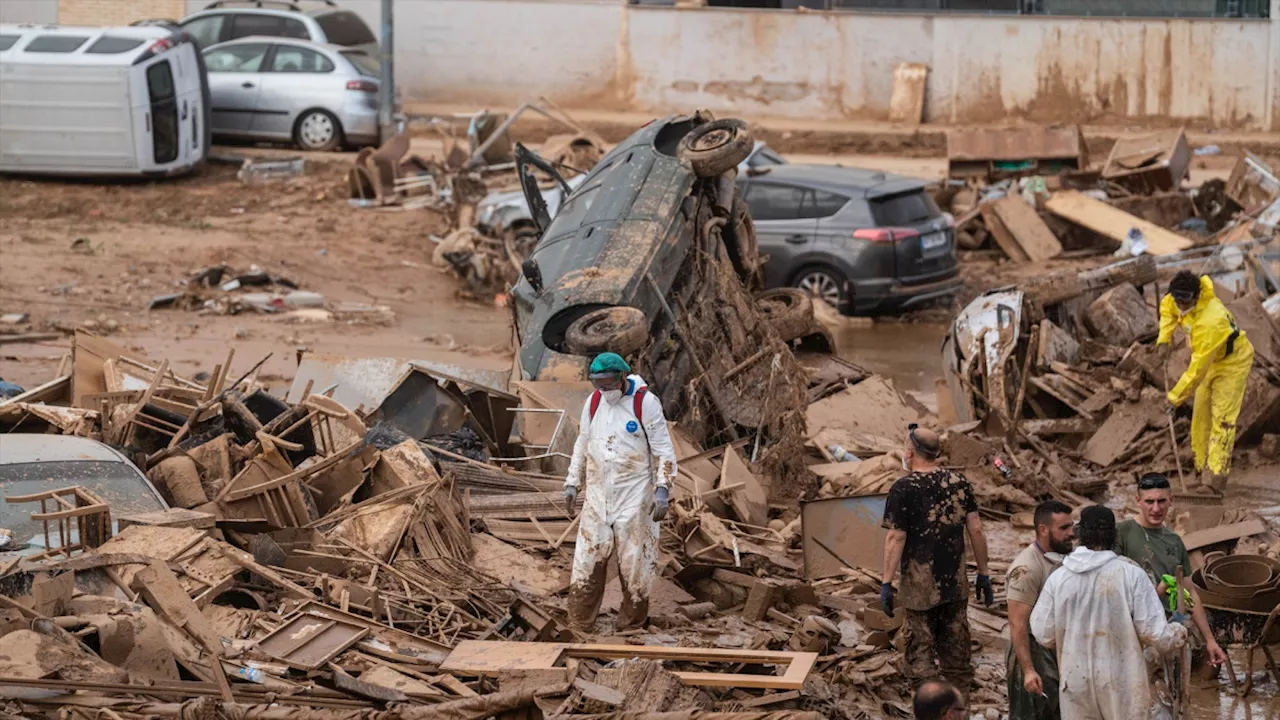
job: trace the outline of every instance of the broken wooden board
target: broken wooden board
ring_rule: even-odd
[[[877,375],[810,405],[806,412],[807,427],[812,438],[823,432],[825,437],[843,446],[852,452],[858,435],[868,435],[891,440],[905,437],[907,425],[912,422],[930,426],[935,422],[928,410],[916,400],[899,392],[888,378]]]
[[[413,440],[406,440],[381,452],[378,460],[370,473],[369,497],[376,497],[384,493],[410,486],[430,482],[439,482],[440,478],[430,461]]]
[[[1111,414],[1097,431],[1086,443],[1083,450],[1083,458],[1104,468],[1108,467],[1127,450],[1152,421],[1152,410],[1141,403],[1126,403],[1115,405]]]
[[[990,203],[992,210],[999,218],[1004,228],[1032,262],[1040,262],[1059,256],[1062,251],[1062,246],[1056,237],[1032,207],[1018,196],[1007,196]]]
[[[767,494],[759,479],[751,471],[732,447],[727,447],[722,462],[721,473],[718,487],[726,490],[730,504],[740,521],[763,528],[768,523],[768,501]]]
[[[140,362],[146,361],[118,344],[82,330],[77,330],[72,345],[73,368],[71,382],[71,390],[72,404],[77,407],[92,409],[98,409],[97,405],[87,401],[85,395],[108,392],[107,380],[104,370],[104,362],[121,356]]]
[[[1122,243],[1132,228],[1140,230],[1147,245],[1147,253],[1153,255],[1168,255],[1188,249],[1194,244],[1188,239],[1077,191],[1061,190],[1052,195],[1046,203],[1046,208],[1057,215]]]
[[[1013,236],[1012,232],[1008,229],[995,211],[992,203],[983,203],[978,207],[988,229],[998,245],[1011,262],[1029,262],[1029,257]]]
[[[890,103],[889,118],[890,122],[917,124],[922,123],[925,100],[926,82],[929,66],[922,63],[899,63],[894,72],[894,81]]]
[[[188,527],[170,527],[143,525],[132,525],[125,528],[97,548],[95,552],[101,555],[124,554],[136,554],[171,562],[203,541],[206,537],[205,531]],[[129,587],[135,574],[145,566],[129,564],[117,566],[115,570],[124,585]]]
[[[1199,549],[1212,545],[1268,532],[1269,528],[1261,519],[1255,518],[1245,521],[1212,527],[1185,534],[1182,539],[1188,551]]]
[[[171,508],[167,510],[119,514],[115,516],[121,531],[132,525],[139,525],[175,528],[189,528],[201,530],[212,529],[215,525],[215,518],[212,514],[189,509]]]
[[[609,645],[513,642],[463,640],[440,666],[440,670],[463,675],[492,677],[513,671],[557,669],[568,658],[611,660],[636,658],[685,662],[699,662],[764,665],[783,665],[787,668],[782,675],[700,672],[674,672],[685,685],[793,690],[801,688],[818,657],[817,653],[630,645]]]
[[[488,534],[476,532],[472,534],[472,545],[474,553],[470,565],[479,571],[510,585],[516,582],[546,596],[556,595],[567,589],[569,584],[569,574],[541,558],[527,553]]]

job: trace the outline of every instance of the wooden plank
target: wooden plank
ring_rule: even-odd
[[[901,63],[895,68],[889,115],[890,122],[920,124],[923,118],[926,83],[929,65],[921,63]]]
[[[1028,262],[1030,258],[1016,240],[995,211],[992,203],[984,203],[979,206],[985,223],[995,241],[1011,262]]]
[[[1145,429],[1150,421],[1150,411],[1138,404],[1124,404],[1116,406],[1112,413],[1084,447],[1084,458],[1104,468],[1109,466],[1126,451]]]
[[[1257,517],[1249,520],[1205,529],[1189,533],[1183,536],[1184,545],[1188,551],[1199,549],[1211,545],[1267,532],[1269,527]]]
[[[731,491],[729,500],[736,514],[742,522],[763,527],[768,521],[768,502],[766,493],[757,477],[753,474],[734,449],[730,447],[726,449],[722,464],[719,488],[727,488],[735,484],[742,484],[739,489]]]
[[[167,618],[176,626],[191,634],[211,656],[210,669],[224,701],[233,703],[234,699],[221,662],[222,654],[221,640],[210,624],[179,583],[176,577],[162,561],[153,560],[151,564],[137,573],[129,588],[144,598],[150,606]]]
[[[1057,215],[1120,242],[1124,240],[1132,227],[1141,231],[1147,244],[1147,253],[1153,255],[1168,255],[1188,249],[1192,246],[1192,241],[1175,233],[1076,191],[1064,190],[1053,194],[1046,203],[1046,208]]]
[[[1100,425],[1097,421],[1089,418],[1076,418],[1058,419],[1030,419],[1021,421],[1021,428],[1026,434],[1037,435],[1084,434],[1094,434]]]
[[[1038,262],[1057,257],[1062,251],[1062,245],[1032,207],[1019,197],[1007,196],[991,203],[992,210],[1000,219],[1004,227],[1032,262]]]

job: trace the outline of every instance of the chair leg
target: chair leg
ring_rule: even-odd
[[[1275,659],[1272,654],[1269,646],[1263,645],[1261,649],[1266,659],[1268,668],[1271,674],[1273,681],[1278,685],[1280,685],[1280,671],[1277,667]]]
[[[1246,670],[1244,683],[1240,691],[1240,697],[1247,697],[1253,685],[1253,677],[1254,655],[1257,646],[1250,646],[1246,648],[1247,663],[1246,661]]]

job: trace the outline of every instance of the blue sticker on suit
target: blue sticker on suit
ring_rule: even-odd
[[[639,424],[634,420],[630,420],[626,425],[626,430],[631,433],[635,433],[639,428]]]

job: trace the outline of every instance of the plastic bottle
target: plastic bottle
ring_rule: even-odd
[[[841,446],[837,444],[832,444],[827,447],[828,452],[836,462],[860,462],[862,459],[850,453]]]

